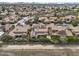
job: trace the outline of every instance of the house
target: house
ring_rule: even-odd
[[[39,17],[39,21],[43,21],[47,19],[47,17]]]
[[[49,18],[50,22],[58,22],[60,20],[56,17],[51,17]]]
[[[72,32],[70,30],[66,30],[66,36],[73,36]]]
[[[74,35],[79,37],[79,26],[71,28],[71,30]]]
[[[45,24],[41,23],[37,24],[33,24],[32,27],[31,36],[35,36],[42,35],[47,35],[48,33],[48,29]]]
[[[3,20],[5,22],[13,22],[18,21],[19,17],[20,16],[14,15],[7,15],[9,16],[5,16]]]
[[[60,20],[56,17],[46,17],[48,18],[44,20],[44,22],[49,23],[54,23],[59,21]]]
[[[10,32],[9,33],[10,36],[16,37],[27,36],[28,34],[28,30],[30,26],[26,25],[28,26],[17,26]]]
[[[38,23],[40,24],[33,24],[32,27],[33,29],[40,28],[46,28],[46,25],[42,23]]]
[[[8,32],[14,29],[16,27],[12,24],[8,24],[4,25],[4,31],[7,32]]]
[[[48,35],[48,29],[46,28],[42,28],[38,29],[35,29],[31,31],[31,37],[35,36],[36,37],[40,35]]]
[[[61,26],[53,26],[51,29],[51,33],[50,31],[51,35],[57,35],[62,36],[66,36],[66,28]]]
[[[50,23],[52,24],[47,24],[45,25],[47,29],[48,28],[50,27],[51,29],[54,25],[55,27],[54,23]]]
[[[76,17],[72,15],[68,15],[64,17],[63,22],[69,23],[74,20],[76,19]]]

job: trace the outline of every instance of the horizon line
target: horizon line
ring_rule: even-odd
[[[20,2],[22,1],[14,2],[16,1],[12,2],[4,2],[0,1],[0,3],[54,3],[58,4],[65,3],[73,3],[71,4],[75,3],[79,3],[79,2]]]

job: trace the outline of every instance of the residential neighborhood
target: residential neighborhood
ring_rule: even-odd
[[[34,4],[28,3],[20,4],[22,3],[18,4],[14,3],[13,4],[7,3],[9,4],[5,3],[7,4],[0,4],[0,41],[6,44],[25,44],[36,43],[51,44],[63,44],[61,43],[65,44],[74,43],[79,43],[79,4],[62,4],[64,5],[60,4]]]

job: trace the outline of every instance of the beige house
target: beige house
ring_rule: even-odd
[[[54,26],[53,25],[51,34],[54,35],[66,36],[65,29],[64,27],[60,26]]]
[[[20,16],[14,15],[10,15],[5,17],[4,17],[3,21],[6,22],[13,22],[18,21],[19,17]]]
[[[74,26],[71,30],[72,32],[75,36],[79,36],[79,26],[75,27]]]
[[[16,37],[25,35],[26,37],[28,35],[28,31],[29,27],[27,26],[16,26],[15,29],[14,29],[8,34],[11,36]]]
[[[48,35],[48,29],[46,28],[42,28],[40,29],[33,29],[35,30],[31,31],[31,35],[32,37],[35,36],[44,35]]]
[[[61,20],[64,21],[68,23],[76,19],[76,17],[72,15],[68,15],[66,16]]]
[[[8,24],[4,25],[4,30],[5,32],[9,32],[15,28],[16,27],[12,24]]]

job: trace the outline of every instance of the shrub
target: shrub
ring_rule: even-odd
[[[51,36],[51,42],[54,43],[60,43],[60,36],[56,35],[52,35],[54,36]]]
[[[36,37],[32,37],[32,39],[31,37],[29,41],[32,42],[38,42],[38,39]]]
[[[40,42],[47,43],[51,41],[45,36],[40,36],[38,37],[39,41]]]
[[[13,41],[13,37],[8,35],[5,35],[1,37],[1,39],[3,42],[7,42],[7,43],[11,41]]]
[[[74,37],[70,36],[65,38],[66,39],[68,43],[75,42],[79,42],[79,38],[78,37]]]
[[[79,22],[78,20],[75,20],[70,23],[74,26],[77,26]]]

